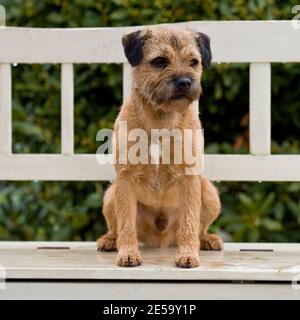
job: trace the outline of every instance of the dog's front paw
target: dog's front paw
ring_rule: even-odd
[[[213,234],[206,234],[200,238],[200,249],[203,250],[211,250],[218,251],[223,250],[223,241],[220,236]]]
[[[194,268],[199,266],[200,262],[199,255],[197,254],[190,254],[186,253],[182,254],[178,253],[176,256],[176,258],[175,262],[178,267],[185,268]]]
[[[117,261],[117,265],[123,267],[133,267],[141,265],[142,260],[139,252],[135,250],[121,250],[118,252]]]
[[[98,251],[116,251],[116,238],[112,235],[108,233],[104,235],[97,240],[97,245]]]

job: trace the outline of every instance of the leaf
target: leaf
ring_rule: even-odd
[[[262,220],[262,226],[266,228],[267,230],[275,232],[273,231],[281,231],[282,229],[282,224],[280,222],[273,220],[269,218],[266,218]]]
[[[250,208],[253,204],[253,200],[247,195],[243,193],[240,193],[238,196],[239,199],[242,204],[248,208]]]
[[[102,196],[100,193],[94,193],[90,195],[87,198],[85,203],[88,208],[98,208],[100,211],[101,206]]]
[[[272,209],[270,209],[274,202],[275,196],[275,194],[273,193],[269,193],[271,194],[267,195],[261,204],[260,209],[263,215],[264,214],[268,214],[268,212]]]
[[[14,124],[14,130],[20,134],[22,134],[21,135],[38,137],[38,138],[42,139],[42,134],[41,129],[37,126],[29,122],[22,122],[16,121]]]

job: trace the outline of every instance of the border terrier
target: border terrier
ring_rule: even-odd
[[[178,247],[175,262],[178,267],[191,268],[199,266],[199,250],[222,250],[223,242],[220,237],[208,232],[209,227],[219,215],[221,207],[218,192],[211,182],[203,175],[187,175],[184,170],[186,164],[125,164],[115,163],[116,179],[107,190],[104,197],[103,212],[109,231],[97,241],[98,251],[111,251],[118,250],[117,265],[125,267],[139,266],[142,260],[139,250],[139,241],[151,246],[157,247],[173,245],[177,242]],[[131,65],[133,79],[131,96],[122,106],[114,127],[117,142],[119,141],[118,130],[121,121],[127,121],[128,130],[142,127],[148,134],[151,129],[202,129],[199,117],[192,104],[194,100],[199,99],[201,94],[201,78],[203,70],[209,67],[211,60],[210,38],[202,33],[186,29],[175,29],[163,27],[150,27],[123,36],[122,41],[126,57]]]

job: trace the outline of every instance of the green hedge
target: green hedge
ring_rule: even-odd
[[[291,7],[298,1],[287,2],[271,0],[244,1],[214,0],[198,1],[161,0],[157,1],[105,0],[0,0],[0,4],[5,6],[7,11],[7,25],[13,26],[50,27],[98,27],[136,25],[197,20],[292,19]],[[27,240],[93,240],[105,230],[101,211],[104,183],[82,182],[1,182],[0,187],[0,239]],[[258,183],[219,183],[223,206],[222,216],[213,228],[225,235],[227,239],[242,241],[300,241],[300,183]],[[13,148],[15,153],[58,153],[60,149],[60,65],[18,65],[13,67]],[[247,64],[214,64],[203,78],[204,94],[200,104],[201,117],[204,123],[207,153],[248,153],[248,128],[249,72]],[[94,153],[97,148],[95,137],[98,129],[112,126],[122,100],[122,77],[120,65],[75,65],[75,152],[80,153]],[[273,64],[272,69],[272,153],[299,153],[300,111],[299,64]]]

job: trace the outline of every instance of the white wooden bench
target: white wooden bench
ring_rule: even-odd
[[[115,253],[96,253],[95,243],[70,243],[0,242],[0,265],[4,267],[7,279],[6,290],[0,290],[0,298],[133,298],[300,298],[300,290],[291,285],[292,280],[299,279],[300,267],[300,244],[226,244],[224,252],[201,252],[201,267],[191,270],[183,270],[174,267],[174,254],[173,249],[163,251],[142,249],[144,264],[139,267],[127,269],[115,267]],[[76,181],[111,180],[115,177],[112,165],[98,165],[95,155],[74,155],[74,144],[73,63],[123,63],[123,91],[125,100],[130,92],[130,68],[125,59],[121,44],[122,35],[141,27],[74,29],[40,29],[0,27],[0,180],[71,180]],[[220,181],[300,181],[300,155],[271,155],[271,62],[300,62],[300,31],[292,28],[290,21],[237,21],[233,22],[200,22],[178,23],[176,27],[188,27],[207,33],[211,38],[214,63],[246,62],[250,64],[250,155],[207,155],[205,159],[205,173],[210,179]],[[11,85],[11,67],[12,63],[61,63],[61,154],[12,154]]]

